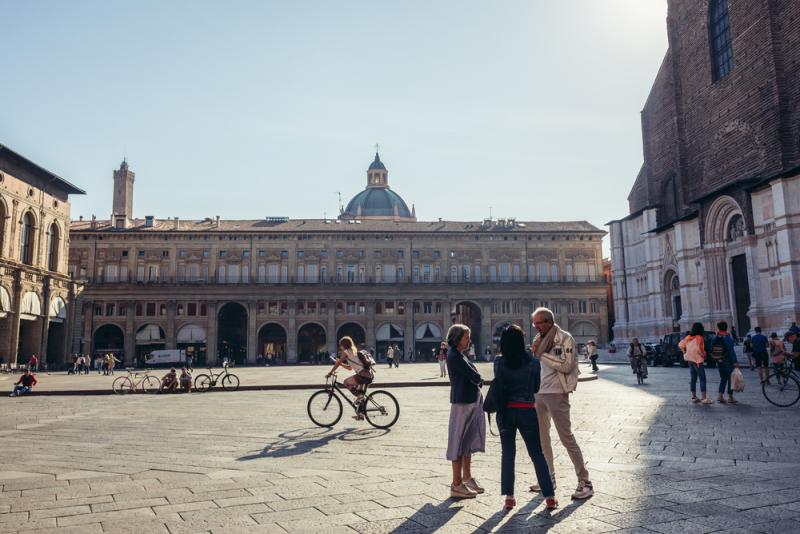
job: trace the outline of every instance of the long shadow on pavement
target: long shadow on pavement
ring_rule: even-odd
[[[245,461],[266,458],[280,458],[301,455],[322,447],[334,440],[353,441],[367,440],[386,435],[390,431],[386,429],[349,429],[335,432],[330,428],[314,428],[298,429],[277,434],[279,439],[266,445],[263,450],[256,453],[238,458],[237,461]]]
[[[404,532],[427,531],[434,531],[447,526],[464,525],[474,532],[503,532],[507,531],[546,532],[577,511],[579,507],[589,501],[575,501],[553,512],[543,510],[534,514],[534,510],[544,501],[537,495],[523,505],[511,511],[499,510],[479,524],[481,518],[469,512],[469,501],[448,499],[436,505],[427,503],[418,508],[415,513],[390,532],[399,534]],[[457,515],[463,511],[465,516],[469,515],[476,520],[463,522]],[[478,501],[493,497],[485,495],[477,496]],[[502,505],[498,501],[498,508]]]

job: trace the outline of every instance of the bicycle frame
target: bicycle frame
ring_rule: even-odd
[[[348,395],[343,392],[343,384],[339,385],[341,384],[336,380],[336,374],[334,374],[327,378],[326,381],[325,390],[330,390],[332,395],[336,395],[338,392],[338,396],[342,399],[348,404],[355,410],[357,407],[355,403],[351,401]],[[366,394],[366,391],[363,393]]]

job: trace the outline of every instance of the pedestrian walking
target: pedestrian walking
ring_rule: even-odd
[[[186,359],[186,365],[185,369],[189,371],[189,372],[193,372],[193,364],[194,358],[192,354],[187,354]]]
[[[115,364],[120,362],[111,352],[106,355],[107,375],[113,375],[114,373]]]
[[[30,356],[29,363],[29,367],[32,373],[33,372],[37,372],[38,370],[38,360],[37,356],[34,354]]]
[[[704,364],[706,357],[704,334],[704,325],[698,322],[693,324],[692,328],[688,335],[679,342],[679,347],[683,354],[683,358],[687,362],[690,372],[690,389],[692,402],[706,404],[712,404],[711,400],[707,398],[707,382]],[[701,399],[697,399],[696,390],[698,377],[700,384]]]
[[[716,335],[712,337],[710,344],[710,350],[712,358],[716,361],[720,378],[718,393],[718,402],[722,404],[738,404],[733,395],[731,380],[731,376],[733,369],[739,367],[736,357],[733,337],[727,331],[728,326],[727,322],[722,321],[717,324],[718,331]],[[726,388],[728,395],[728,401],[725,400],[724,395]]]
[[[596,343],[594,340],[589,340],[587,343],[587,352],[588,358],[592,366],[592,372],[596,374],[599,370],[598,365],[597,367],[598,353]]]
[[[755,335],[749,336],[750,340],[750,348],[751,352],[750,356],[751,368],[754,363],[758,373],[760,383],[763,383],[769,376],[769,341],[767,337],[762,334],[762,330],[760,326],[755,326]],[[747,341],[745,341],[745,351],[747,347]]]
[[[585,499],[593,496],[593,489],[581,450],[571,430],[571,420],[569,394],[576,390],[579,372],[574,340],[570,333],[562,329],[555,323],[553,312],[546,308],[537,308],[532,315],[532,324],[538,332],[532,344],[533,355],[541,362],[541,384],[536,400],[541,443],[555,489],[555,469],[550,434],[551,419],[555,427],[562,444],[566,449],[571,460],[578,479],[576,490],[572,495],[572,499]],[[532,485],[531,491],[541,491],[541,485]]]
[[[474,453],[485,452],[486,433],[482,407],[483,399],[480,391],[483,381],[481,376],[466,353],[469,347],[471,331],[466,325],[456,323],[449,328],[446,339],[448,344],[447,365],[451,383],[450,394],[451,408],[448,429],[448,443],[446,457],[452,464],[452,479],[450,494],[452,498],[473,498],[484,490],[473,477],[471,471],[471,458]]]
[[[446,363],[447,359],[447,343],[443,341],[440,345],[439,351],[437,357],[439,363],[440,369],[440,377],[447,377],[447,367]]]
[[[395,352],[393,347],[390,343],[387,348],[386,355],[387,362],[390,369],[393,367],[394,363],[394,358]]]
[[[750,370],[754,370],[755,366],[752,341],[752,337],[749,333],[745,338],[743,342],[743,354],[747,357]]]
[[[558,505],[548,467],[541,445],[535,400],[540,384],[541,364],[525,349],[525,334],[518,325],[511,325],[502,332],[500,343],[501,355],[494,360],[494,376],[497,383],[495,387],[497,397],[500,401],[497,413],[497,424],[500,432],[501,448],[501,494],[505,496],[505,509],[510,510],[516,505],[515,494],[515,468],[517,433],[521,435],[536,474],[537,480],[545,497],[547,509],[555,509]]]

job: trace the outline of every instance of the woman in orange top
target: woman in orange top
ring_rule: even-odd
[[[679,342],[679,348],[682,350],[684,359],[688,364],[691,375],[690,383],[691,399],[695,403],[700,402],[704,404],[712,404],[711,400],[707,398],[707,384],[704,364],[706,357],[704,334],[704,328],[703,324],[698,322],[693,324],[691,331],[684,339]],[[696,395],[696,388],[698,376],[700,381],[701,399],[698,399]]]

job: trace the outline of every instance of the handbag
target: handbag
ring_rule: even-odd
[[[501,365],[497,365],[497,371],[496,375],[490,384],[489,388],[483,402],[483,411],[489,414],[497,413],[501,406],[503,405],[501,392],[502,386],[500,382],[500,369]]]
[[[745,383],[743,375],[739,368],[735,368],[731,375],[731,384],[732,390],[739,393],[744,391],[745,387]]]

